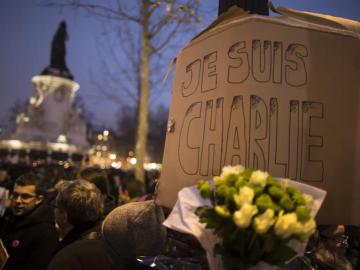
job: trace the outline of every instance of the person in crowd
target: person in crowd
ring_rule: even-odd
[[[47,270],[70,270],[74,269],[79,270],[90,270],[94,269],[109,270],[113,268],[108,258],[102,242],[100,240],[100,235],[101,219],[103,215],[104,204],[102,195],[98,188],[93,184],[85,180],[80,179],[71,181],[60,181],[56,186],[58,193],[55,202],[55,220],[62,233],[63,237]]]
[[[41,175],[30,172],[19,176],[15,181],[13,192],[11,196],[10,214],[5,216],[0,225],[0,236],[10,257],[2,270],[14,270],[25,269],[30,270],[34,269],[39,270],[45,269],[50,261],[53,253],[58,244],[58,236],[55,227],[53,209],[44,204],[45,188],[44,181]]]
[[[106,215],[117,206],[117,203],[115,199],[110,193],[110,187],[108,178],[106,172],[98,168],[91,167],[93,168],[87,168],[81,171],[80,174],[80,178],[88,181],[94,184],[101,192],[103,196],[104,200],[104,215]]]
[[[8,190],[12,190],[13,188],[13,184],[8,173],[6,169],[2,168],[0,168],[0,187],[2,187]]]
[[[9,211],[9,210],[11,203],[9,196],[10,190],[12,190],[12,184],[8,174],[7,170],[4,169],[0,167],[0,218],[4,216],[7,211]]]

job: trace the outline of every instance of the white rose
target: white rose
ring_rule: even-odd
[[[315,233],[316,227],[316,223],[314,219],[311,219],[309,220],[303,224],[302,229],[300,233],[300,237],[303,239],[307,239],[308,238],[314,233]]]
[[[244,166],[240,165],[235,165],[237,166],[224,166],[221,173],[220,177],[224,179],[225,178],[229,175],[232,174],[237,174],[237,175],[241,173],[245,170]]]
[[[257,170],[252,173],[250,177],[249,182],[255,185],[259,185],[263,187],[266,185],[266,180],[269,175],[267,172],[262,172],[264,171]]]
[[[248,204],[244,204],[241,208],[241,209],[235,212],[234,211],[233,219],[234,223],[240,228],[247,228],[250,224],[253,216],[257,214],[258,210],[256,206],[254,205]]]
[[[283,190],[284,189],[285,190],[289,185],[290,179],[286,178],[284,178],[283,181],[280,182],[280,184]]]
[[[289,237],[293,234],[299,234],[302,230],[302,225],[297,219],[297,215],[294,213],[290,213],[284,215],[280,214],[276,222],[274,228],[274,234],[284,239]]]
[[[240,207],[244,205],[245,204],[251,204],[253,200],[255,194],[253,189],[249,187],[245,186],[241,188],[240,189],[238,194],[234,194],[233,198],[238,207]]]
[[[303,194],[303,197],[305,201],[305,204],[308,209],[312,209],[314,204],[314,200],[312,196],[308,194]]]
[[[273,209],[267,209],[264,213],[254,218],[253,225],[253,227],[257,233],[261,234],[266,233],[269,229],[274,223],[275,221],[274,217],[275,213]]]

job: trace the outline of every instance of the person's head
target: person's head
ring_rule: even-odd
[[[130,197],[131,198],[141,197],[141,196],[145,195],[145,185],[139,180],[136,179],[129,181],[124,185],[124,189],[127,190]]]
[[[95,185],[85,180],[79,179],[78,180],[68,181],[60,181],[55,187],[58,192],[56,199],[55,220],[57,224],[63,232],[67,231],[70,227],[76,227],[91,222],[96,222],[102,216],[104,208],[103,198],[101,193]]]
[[[46,193],[46,189],[43,177],[39,174],[30,172],[22,175],[15,180],[13,192],[11,198],[11,209],[14,216],[21,216],[25,215],[29,213],[39,205],[43,202],[45,193]]]
[[[94,184],[100,190],[102,194],[107,195],[109,194],[110,187],[109,186],[109,181],[106,172],[98,168],[86,168],[80,172],[80,178],[88,181]]]
[[[162,224],[165,218],[161,207],[155,204],[153,200],[148,201],[128,203],[114,209],[107,215],[102,224],[102,240],[109,256],[116,269],[132,269],[136,263],[136,256],[156,256],[162,252],[166,242],[167,234],[166,228]]]
[[[0,169],[0,183],[6,181],[8,177],[8,172],[6,170],[2,169]]]

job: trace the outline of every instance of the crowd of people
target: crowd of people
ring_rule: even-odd
[[[27,269],[32,270],[85,270],[178,269],[209,269],[204,251],[197,240],[191,235],[184,234],[165,228],[162,224],[170,210],[154,203],[155,184],[159,176],[159,171],[147,171],[145,184],[136,180],[132,171],[96,168],[92,167],[81,169],[70,167],[48,165],[33,167],[5,164],[0,166],[0,236],[2,243],[0,247],[0,269],[7,270]],[[308,250],[305,256],[291,262],[285,269],[357,269],[360,264],[359,248],[360,240],[358,226],[342,226],[346,231],[338,232],[339,226],[319,226],[318,232],[308,245]],[[9,256],[5,263],[4,257],[4,247]]]
[[[153,255],[160,254],[164,246],[166,232],[161,224],[164,219],[163,212],[159,210],[152,199],[156,180],[160,176],[158,171],[147,172],[145,184],[135,179],[132,171],[92,168],[79,169],[75,168],[64,168],[60,166],[44,166],[35,168],[15,167],[3,165],[0,170],[0,185],[2,192],[1,205],[3,209],[0,221],[0,237],[9,256],[3,270],[30,269],[38,270],[45,269],[53,270],[68,269],[137,269],[141,267],[136,260],[136,255]]]

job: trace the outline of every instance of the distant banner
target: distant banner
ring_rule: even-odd
[[[4,214],[6,209],[7,201],[9,198],[9,190],[3,187],[0,187],[0,216],[1,218]]]
[[[2,240],[0,238],[0,270],[4,267],[9,257],[9,255],[4,245],[3,244]]]
[[[172,127],[167,134],[163,162],[163,169],[158,190],[157,200],[160,204],[170,207],[174,205],[178,192],[182,187],[192,185],[200,179],[209,179],[219,174],[224,165],[240,164],[269,171],[272,175],[302,181],[325,190],[329,192],[319,216],[321,224],[360,224],[358,210],[360,206],[360,169],[358,165],[360,160],[360,113],[358,109],[360,84],[360,35],[340,27],[331,26],[288,17],[266,17],[255,15],[242,15],[219,24],[198,37],[182,50],[177,60],[172,100],[169,116]]]

